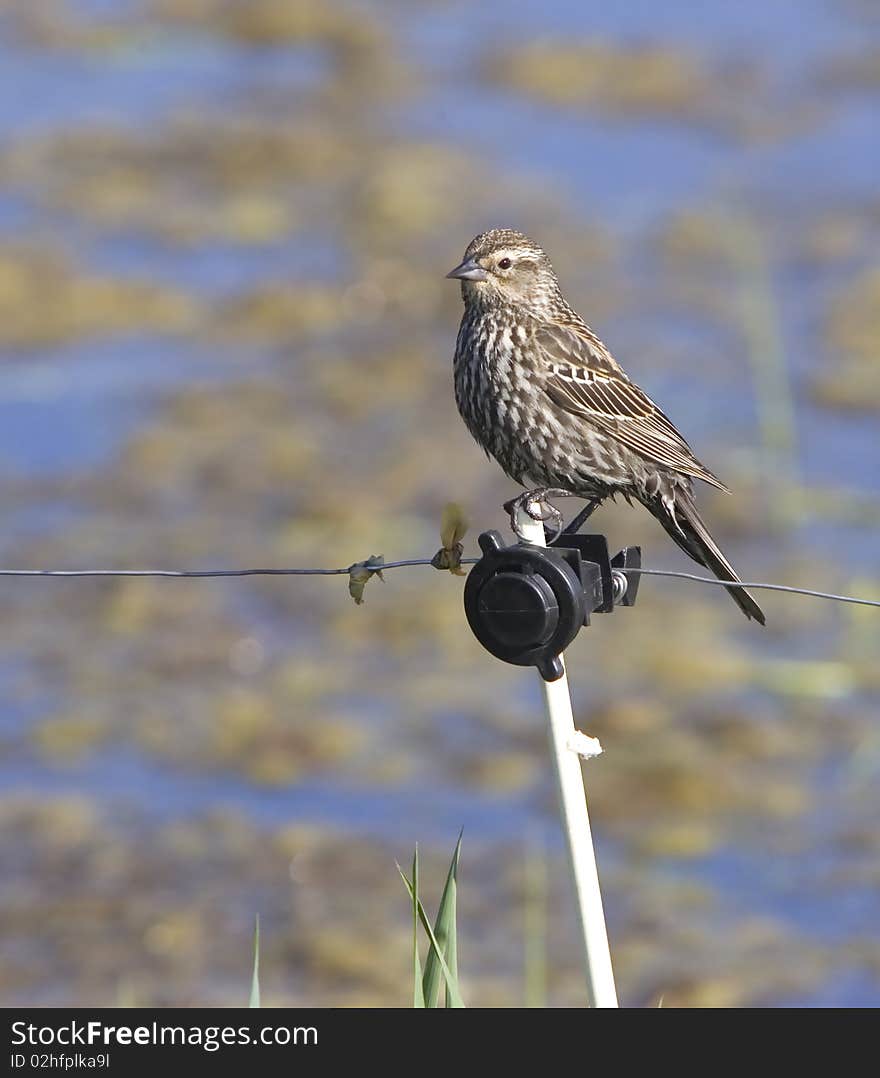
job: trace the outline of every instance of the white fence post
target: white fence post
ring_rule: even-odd
[[[550,682],[542,681],[549,723],[550,741],[557,777],[561,815],[567,843],[585,959],[589,1006],[617,1008],[618,1004],[582,773],[580,756],[576,750],[577,740],[566,673],[560,679]],[[546,546],[543,524],[531,519],[526,512],[520,510],[517,522],[521,537],[536,545]]]

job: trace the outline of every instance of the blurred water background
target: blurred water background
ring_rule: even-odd
[[[381,551],[386,559],[431,556],[445,502],[462,502],[476,532],[502,526],[511,484],[472,445],[452,403],[451,356],[460,310],[458,289],[442,279],[476,231],[499,224],[529,231],[550,251],[569,297],[736,494],[700,493],[705,513],[744,577],[879,596],[880,270],[879,17],[869,0],[599,2],[222,0],[5,0],[0,9],[0,462],[5,567],[344,565]],[[471,1005],[580,1004],[580,975],[536,678],[483,654],[463,623],[460,579],[415,568],[370,583],[360,608],[336,579],[0,581],[0,1000],[2,1004],[239,1004],[246,1000],[253,914],[263,915],[262,997],[267,1004],[406,1005],[410,998],[407,901],[393,864],[421,843],[425,891],[437,894],[459,828],[464,826],[460,956],[465,997]],[[605,744],[587,774],[621,999],[631,1005],[880,1005],[880,622],[875,611],[763,593],[768,629],[747,623],[720,590],[645,578],[637,608],[594,620],[568,659],[579,725]],[[647,514],[616,506],[593,518],[616,546],[641,542],[650,567],[689,568]]]

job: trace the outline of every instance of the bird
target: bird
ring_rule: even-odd
[[[700,461],[670,419],[626,373],[594,331],[566,301],[548,255],[536,242],[517,230],[495,227],[475,237],[448,278],[460,281],[464,310],[454,352],[454,391],[459,412],[474,439],[526,493],[505,504],[516,530],[517,509],[525,509],[535,520],[562,519],[558,509],[545,499],[555,496],[580,496],[591,503],[578,518],[579,523],[605,500],[620,495],[628,502],[644,505],[686,555],[724,581],[732,582],[727,590],[746,617],[765,625],[765,616],[710,533],[697,509],[694,493],[695,479],[730,494],[721,480]]]

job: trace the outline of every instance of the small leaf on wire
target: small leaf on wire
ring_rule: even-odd
[[[442,546],[433,557],[431,561],[432,566],[440,570],[447,570],[455,575],[462,576],[467,575],[461,567],[461,560],[463,553],[462,541],[468,529],[468,522],[461,507],[456,503],[448,503],[444,508],[441,520],[441,540]]]
[[[349,569],[349,592],[356,604],[361,605],[364,601],[364,590],[367,582],[375,575],[384,581],[381,568],[384,563],[384,555],[372,555],[369,559],[352,565]]]
[[[431,558],[431,565],[438,570],[448,570],[453,574],[459,576],[465,576],[466,572],[461,568],[461,560],[463,553],[463,547],[461,543],[457,543],[453,548],[442,548]]]
[[[259,914],[255,915],[254,938],[254,951],[252,981],[249,1003],[249,1008],[261,1008],[261,1001],[259,971],[260,945],[260,923]]]
[[[443,511],[441,519],[441,541],[444,548],[450,548],[463,539],[468,529],[468,522],[460,505],[456,503],[447,503]]]

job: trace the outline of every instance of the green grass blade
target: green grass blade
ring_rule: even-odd
[[[764,457],[763,480],[773,483],[773,495],[767,503],[767,511],[777,526],[793,526],[802,522],[805,509],[798,460],[797,427],[794,395],[769,262],[760,230],[741,212],[728,218],[726,230],[729,247],[739,278],[739,306],[737,327],[744,337],[746,355],[752,369],[755,399]]]
[[[456,910],[456,900],[457,884],[454,884],[453,891],[451,923],[448,932],[446,944],[446,958],[452,976],[456,985],[458,984],[457,939]],[[445,1006],[450,1009],[453,1005],[450,994],[447,990],[445,997]]]
[[[548,874],[546,852],[540,836],[536,834],[527,840],[525,850],[524,877],[524,972],[525,1006],[529,1008],[547,1008],[547,910]]]
[[[446,985],[446,990],[450,1000],[449,1006],[455,1008],[464,1008],[465,1006],[460,994],[457,981],[453,976],[436,938],[431,924],[420,901],[418,906],[421,923],[429,938],[432,949],[435,954],[443,972]]]
[[[413,885],[397,864],[398,871],[412,899],[417,915],[415,926],[416,937],[415,941],[417,945],[417,925],[419,920],[429,939],[432,951],[440,965],[444,978],[450,1007],[464,1009],[465,1005],[459,991],[457,975],[453,975],[436,937],[430,921]],[[416,1006],[425,1006],[421,980],[419,980],[415,990]],[[417,851],[416,853],[413,875],[417,885]],[[417,976],[420,969],[416,952],[414,967]]]
[[[429,919],[420,900],[418,906],[419,919],[429,939],[432,951],[436,956],[444,976],[447,992],[451,998],[450,1007],[464,1008],[465,1004],[462,999],[458,987],[457,978],[454,978],[435,936]]]
[[[446,880],[434,926],[434,932],[438,945],[446,959],[451,975],[458,983],[456,914],[457,910],[457,877],[462,837],[460,833]],[[426,960],[423,984],[426,1007],[437,1007],[441,985],[443,982],[443,971],[433,949],[431,949]],[[451,1005],[448,992],[446,998],[447,1007]]]
[[[419,907],[418,892],[418,848],[416,847],[413,860],[412,871],[412,882],[408,879],[398,864],[396,866],[411,898],[413,907],[413,967],[414,987],[413,1006],[417,1009],[425,1008],[426,1004],[423,990],[423,980],[418,948]]]
[[[260,994],[259,971],[260,943],[260,925],[259,914],[255,917],[254,940],[254,953],[252,981],[249,1004],[250,1008],[261,1008]]]

